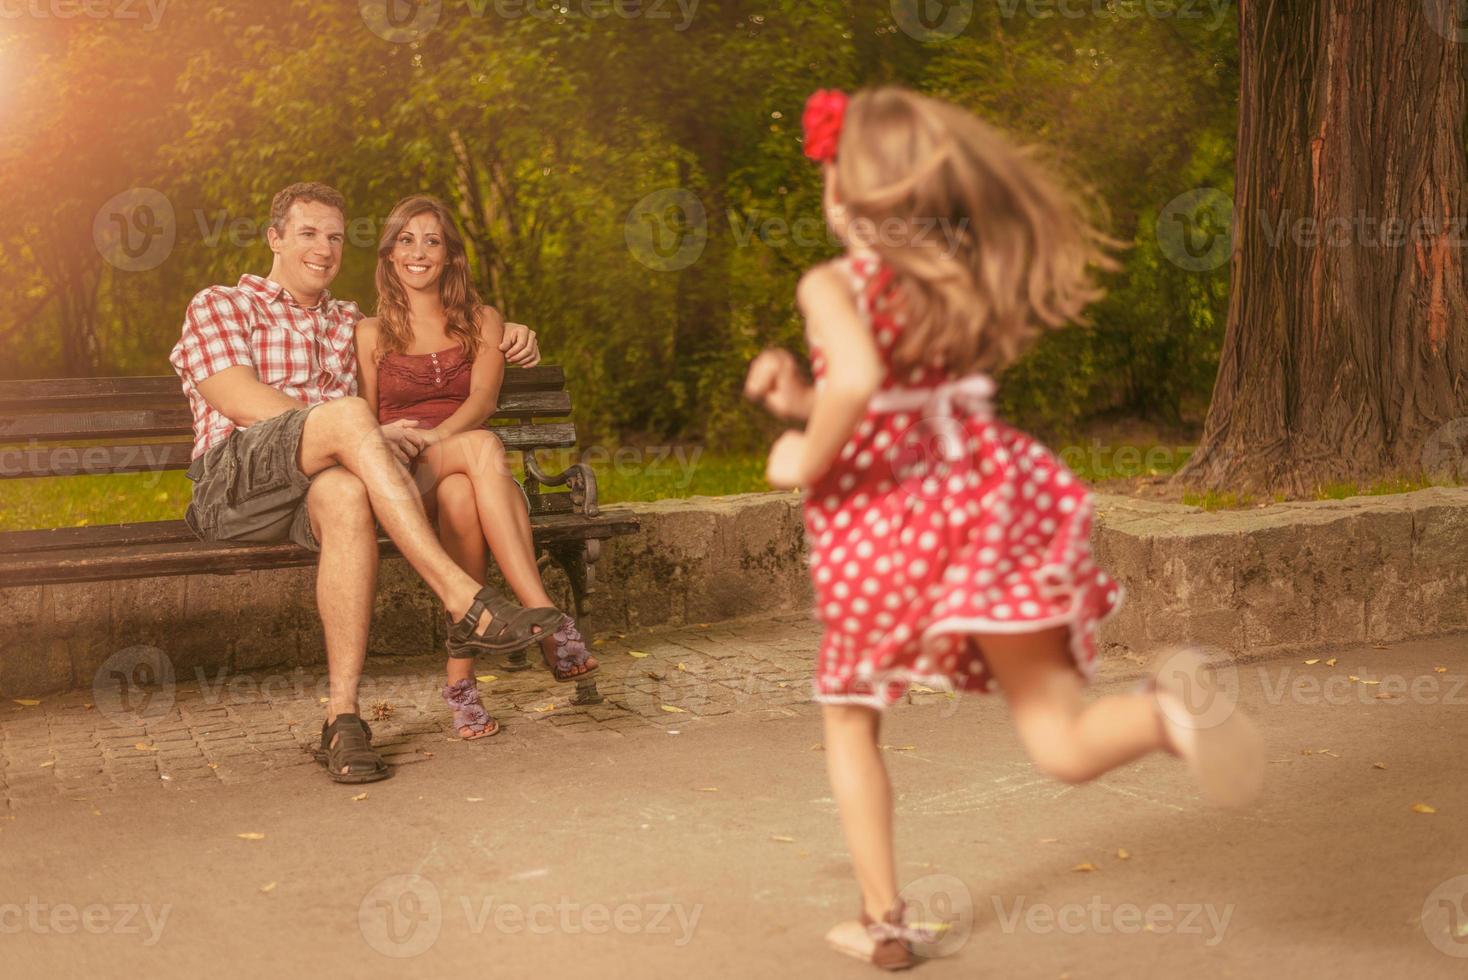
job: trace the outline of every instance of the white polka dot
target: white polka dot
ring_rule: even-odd
[[[919,538],[919,547],[925,551],[931,551],[937,546],[938,540],[937,535],[930,531],[924,531]]]

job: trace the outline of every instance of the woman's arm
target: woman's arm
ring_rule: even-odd
[[[834,263],[827,263],[808,272],[802,279],[796,297],[805,318],[811,339],[827,360],[823,384],[816,388],[805,434],[787,433],[771,452],[770,476],[777,485],[808,487],[827,471],[867,411],[868,403],[881,384],[884,370],[873,336],[858,312],[849,281]]]
[[[378,368],[376,360],[376,352],[378,340],[378,322],[376,317],[368,317],[357,322],[355,329],[356,368],[358,381],[358,395],[365,400],[373,412],[374,416],[378,416]]]
[[[495,411],[506,365],[505,357],[499,348],[504,336],[504,321],[496,309],[484,305],[479,311],[478,322],[480,346],[471,370],[469,395],[453,414],[433,431],[445,438],[452,435],[481,427]]]

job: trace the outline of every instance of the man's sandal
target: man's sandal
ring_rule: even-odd
[[[446,610],[445,617],[448,628],[446,644],[450,658],[469,659],[481,653],[507,653],[525,649],[543,638],[542,634],[557,627],[565,615],[553,607],[526,609],[510,602],[487,587],[479,591],[464,617],[456,622]],[[474,632],[484,611],[491,613],[492,618],[483,635]]]
[[[389,777],[393,774],[382,758],[371,746],[371,729],[357,714],[343,713],[329,724],[323,723],[320,747],[316,753],[316,758],[326,769],[328,777],[339,783],[356,784],[378,781]]]
[[[542,658],[557,682],[578,681],[590,677],[598,672],[600,665],[594,661],[573,619],[564,615],[561,622],[553,634],[555,649],[554,658],[541,647]],[[588,661],[593,661],[588,669],[577,669],[584,667]]]
[[[864,910],[858,920],[843,922],[832,928],[827,934],[827,942],[833,949],[888,971],[905,970],[915,965],[913,948],[914,944],[935,942],[936,936],[930,931],[905,922],[906,905],[899,900],[880,921],[873,920]]]
[[[500,732],[500,726],[484,707],[474,680],[466,678],[444,687],[440,694],[453,711],[455,729],[462,740],[469,741],[492,736]]]

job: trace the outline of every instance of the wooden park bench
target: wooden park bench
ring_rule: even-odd
[[[184,470],[189,467],[192,444],[191,416],[177,377],[148,377],[0,382],[0,479]],[[581,462],[554,476],[542,471],[535,451],[575,447],[577,438],[563,372],[558,366],[507,370],[496,412],[487,425],[510,451],[522,452],[534,539],[542,569],[553,563],[566,572],[578,618],[586,616],[595,585],[593,571],[603,540],[637,531],[638,519],[628,510],[603,511],[598,507],[595,473]],[[314,564],[317,555],[292,543],[264,544],[207,543],[197,540],[180,516],[178,520],[6,532],[0,534],[0,587],[198,574],[224,574]],[[578,682],[578,703],[600,701],[594,678]],[[528,667],[524,650],[511,654],[506,670]],[[389,540],[381,539],[384,555],[397,553]]]

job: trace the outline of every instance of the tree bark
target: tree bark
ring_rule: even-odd
[[[1201,446],[1179,479],[1204,488],[1309,495],[1323,484],[1422,474],[1424,445],[1434,432],[1468,412],[1468,347],[1463,324],[1468,295],[1461,250],[1467,244],[1464,48],[1435,29],[1421,3],[1339,0],[1323,3],[1241,0],[1241,92],[1230,306],[1220,367]]]

